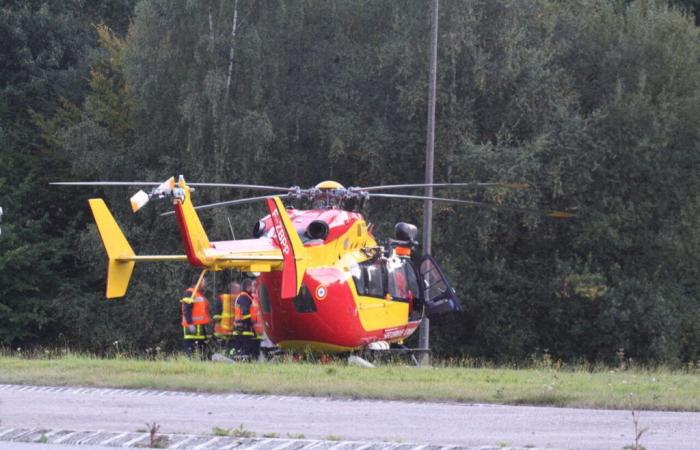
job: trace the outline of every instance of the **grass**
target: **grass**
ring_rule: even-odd
[[[214,427],[212,430],[212,434],[216,436],[231,436],[239,438],[248,438],[255,437],[256,433],[252,431],[246,429],[242,423],[238,428],[233,429],[229,429],[218,427]]]
[[[402,400],[420,400],[444,402],[467,402],[628,409],[632,403],[637,410],[650,409],[680,411],[700,411],[700,378],[696,369],[685,371],[630,369],[625,370],[545,367],[526,369],[478,367],[446,367],[418,368],[400,365],[383,365],[371,370],[342,364],[274,363],[220,364],[179,358],[152,360],[123,358],[101,359],[85,356],[69,355],[55,358],[29,359],[11,356],[0,356],[0,383],[158,389],[209,392],[230,392],[230,386],[238,386],[238,392],[259,394],[317,396]]]
[[[323,438],[324,440],[333,441],[339,441],[343,440],[343,437],[339,435],[328,435]]]

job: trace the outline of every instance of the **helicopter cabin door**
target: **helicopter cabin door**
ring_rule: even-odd
[[[425,306],[425,313],[428,318],[442,314],[462,310],[455,291],[433,257],[429,255],[424,255],[420,262],[420,275],[424,282],[425,290],[424,298]]]

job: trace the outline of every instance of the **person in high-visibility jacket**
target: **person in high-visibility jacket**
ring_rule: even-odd
[[[185,297],[181,298],[182,326],[186,352],[191,355],[196,343],[201,343],[209,337],[209,332],[208,327],[211,321],[209,310],[209,303],[203,293],[206,287],[206,278],[202,278],[197,290],[195,290],[199,276],[197,276],[193,281],[192,287],[185,290]]]
[[[223,349],[227,351],[231,350],[230,345],[234,332],[234,309],[233,305],[235,300],[241,292],[240,283],[234,281],[229,284],[229,293],[219,295],[219,301],[217,307],[217,314],[213,316],[215,321],[214,330],[214,336],[221,341]]]
[[[258,320],[257,305],[254,301],[253,296],[255,288],[255,282],[251,279],[245,279],[241,284],[241,292],[236,299],[234,305],[234,333],[235,337],[234,344],[237,353],[242,356],[255,357],[259,354],[260,341],[256,335],[255,324]]]

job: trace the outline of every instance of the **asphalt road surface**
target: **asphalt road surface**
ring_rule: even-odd
[[[211,433],[213,428],[241,428],[261,436],[274,433],[282,437],[443,445],[466,447],[528,447],[570,449],[620,449],[634,442],[634,427],[630,411],[492,405],[380,401],[231,394],[198,394],[182,392],[114,389],[43,387],[0,385],[0,425],[4,428],[39,428],[53,430],[101,430],[107,432],[128,432],[145,431],[146,423],[159,423],[161,433]],[[700,413],[685,413],[642,411],[639,418],[640,427],[648,428],[640,441],[647,449],[700,450]],[[8,448],[0,441],[0,448]]]

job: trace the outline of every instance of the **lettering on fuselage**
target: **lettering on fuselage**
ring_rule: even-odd
[[[272,219],[279,244],[284,255],[288,255],[290,252],[289,244],[287,238],[285,229],[282,223],[279,212],[276,208],[271,214]]]
[[[384,332],[384,339],[391,339],[403,337],[412,334],[413,330],[412,328],[400,327],[401,328],[385,329]]]

